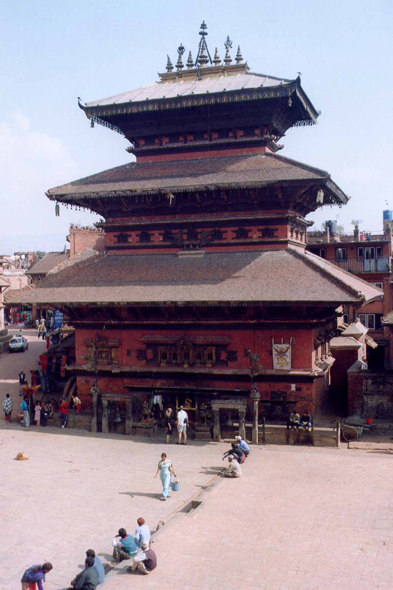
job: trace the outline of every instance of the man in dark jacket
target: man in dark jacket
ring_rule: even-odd
[[[85,570],[81,573],[76,576],[75,580],[72,581],[71,584],[75,590],[96,590],[98,583],[98,579],[96,570],[94,567],[94,559],[91,557],[87,557],[85,561]]]
[[[150,548],[148,542],[142,541],[142,552],[137,555],[133,560],[134,561],[133,565],[129,568],[130,571],[134,571],[138,570],[143,574],[148,574],[152,572],[157,566],[157,557],[154,551]]]
[[[245,456],[244,452],[243,451],[237,443],[231,443],[231,449],[223,454],[223,461],[228,455],[232,455],[239,463],[239,464],[244,462]]]

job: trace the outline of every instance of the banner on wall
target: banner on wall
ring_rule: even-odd
[[[281,343],[274,343],[274,339],[272,344],[273,350],[273,368],[276,370],[291,370],[291,343],[287,344]]]

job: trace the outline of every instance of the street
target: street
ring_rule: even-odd
[[[22,329],[22,335],[28,340],[29,346],[25,352],[16,352],[0,355],[0,398],[1,404],[5,396],[9,392],[14,403],[13,420],[16,420],[16,415],[19,409],[20,399],[19,395],[18,374],[22,369],[26,374],[29,384],[31,380],[30,375],[30,370],[38,368],[37,363],[39,359],[39,355],[45,352],[46,347],[45,343],[42,339],[38,339],[36,330],[28,330]],[[13,335],[21,332],[19,329],[10,329],[8,334]]]

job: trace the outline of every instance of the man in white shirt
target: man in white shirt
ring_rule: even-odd
[[[237,460],[232,456],[234,455],[229,455],[228,457],[229,465],[224,471],[224,476],[227,477],[237,478],[241,476],[242,474],[242,470],[240,465]]]
[[[184,442],[183,444],[186,444],[187,438],[186,429],[187,431],[188,415],[186,411],[185,411],[183,406],[180,406],[180,408],[177,414],[177,420],[178,438],[179,436],[178,444],[182,444],[182,436],[184,437]]]

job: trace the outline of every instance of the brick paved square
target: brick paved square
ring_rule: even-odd
[[[0,589],[5,590],[17,589],[24,567],[43,560],[53,561],[54,569],[47,577],[46,590],[64,589],[82,564],[85,550],[92,546],[104,559],[110,557],[112,536],[121,525],[133,533],[137,517],[143,515],[153,529],[161,519],[168,522],[160,531],[154,546],[158,559],[158,568],[149,576],[125,573],[126,564],[118,566],[102,587],[106,590],[140,588],[180,589],[196,588],[290,590],[347,588],[388,590],[393,584],[393,491],[392,454],[388,451],[282,447],[276,446],[254,448],[244,467],[244,476],[238,480],[218,479],[205,489],[222,466],[221,455],[228,445],[192,443],[184,447],[140,439],[86,434],[50,429],[44,433],[36,430],[24,431],[15,426],[0,429],[2,551],[0,566]],[[160,501],[160,481],[153,478],[160,453],[167,448],[181,479],[181,490],[165,503]],[[181,513],[170,519],[170,515],[202,491],[202,504],[189,514]],[[13,459],[20,450],[30,456],[29,461],[18,462]]]

